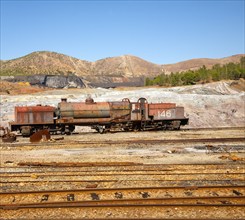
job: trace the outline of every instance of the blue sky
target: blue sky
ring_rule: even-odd
[[[244,42],[244,0],[221,1],[223,0],[209,1],[132,1],[48,1],[25,1],[1,0],[1,59],[6,60],[20,57],[35,51],[52,51],[72,56],[83,60],[94,61],[108,57],[120,56],[128,54],[137,56],[154,63],[161,64],[173,63],[195,58],[219,58],[241,53],[245,53]]]

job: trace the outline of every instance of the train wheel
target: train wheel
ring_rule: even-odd
[[[179,121],[173,121],[172,124],[173,130],[179,130],[180,129],[181,121],[177,120]]]
[[[74,130],[75,130],[75,126],[73,125],[68,125],[70,126],[66,126],[65,129],[65,134],[67,135],[71,135]]]
[[[65,126],[62,126],[60,130],[61,134],[64,135],[65,133],[65,129],[66,131]]]
[[[98,131],[101,135],[102,134],[105,132],[105,128],[102,126],[98,126]]]
[[[69,130],[71,134],[75,129],[75,126],[73,125],[69,125]]]
[[[102,126],[98,126],[100,125],[93,127],[93,129],[94,129],[101,134],[103,134],[105,132],[105,128]]]
[[[23,137],[30,137],[33,133],[33,129],[29,126],[22,126],[21,129],[21,133]]]
[[[136,124],[133,126],[133,131],[138,132],[136,131],[140,131],[141,128],[140,125]]]
[[[71,133],[69,129],[67,127],[65,130],[65,134],[67,135],[71,135]]]

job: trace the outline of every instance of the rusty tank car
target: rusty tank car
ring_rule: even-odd
[[[132,102],[127,98],[122,99],[124,100],[113,102],[96,102],[90,97],[83,102],[68,102],[67,99],[62,99],[57,108],[50,106],[31,106],[15,107],[15,122],[10,123],[11,131],[20,131],[23,136],[28,136],[37,131],[43,129],[48,129],[52,132],[59,132],[69,134],[73,132],[76,126],[89,126],[101,133],[114,130],[130,131],[141,130],[148,130],[152,129],[159,130],[172,129],[172,130],[181,128],[179,127],[188,124],[189,119],[184,116],[184,107],[177,107],[175,103],[150,103],[144,98],[139,98],[137,102]]]

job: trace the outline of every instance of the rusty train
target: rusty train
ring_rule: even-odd
[[[89,126],[101,133],[116,130],[128,131],[143,130],[162,130],[167,129],[178,130],[182,126],[187,125],[189,119],[184,116],[184,107],[179,107],[174,103],[148,103],[147,99],[143,98],[139,98],[137,102],[131,102],[127,97],[120,101],[108,102],[95,102],[90,96],[83,102],[68,102],[67,99],[63,99],[58,103],[57,107],[37,105],[38,106],[15,106],[15,121],[10,123],[11,131],[20,131],[23,136],[29,136],[33,133],[43,129],[47,129],[51,132],[59,132],[63,134],[70,134],[75,130],[75,126]]]

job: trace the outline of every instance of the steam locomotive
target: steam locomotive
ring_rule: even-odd
[[[75,130],[75,126],[89,126],[101,133],[116,130],[128,131],[147,130],[153,129],[158,130],[162,130],[166,129],[177,130],[182,126],[187,125],[189,119],[184,116],[184,107],[179,107],[174,103],[150,103],[144,98],[139,98],[137,102],[130,102],[129,98],[125,98],[121,101],[111,102],[95,102],[90,96],[83,102],[68,102],[67,99],[61,99],[57,107],[37,105],[38,106],[15,106],[15,121],[10,123],[11,131],[20,131],[23,136],[29,136],[33,133],[42,129],[47,129],[51,132],[59,132],[63,134],[70,134]]]

